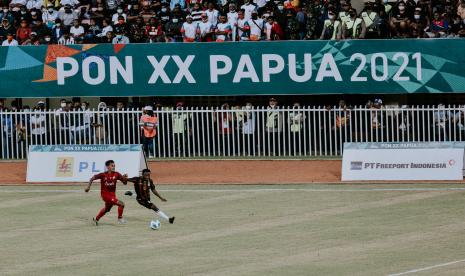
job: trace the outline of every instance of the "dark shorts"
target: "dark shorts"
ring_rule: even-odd
[[[137,198],[137,202],[141,205],[149,209],[153,209],[158,210],[158,208],[152,203],[148,200],[143,199],[139,198]]]

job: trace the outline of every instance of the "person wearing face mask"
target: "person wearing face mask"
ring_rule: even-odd
[[[52,38],[50,33],[45,33],[43,37],[42,38],[41,40],[40,38],[40,44],[43,45],[48,45],[53,44]]]
[[[2,22],[4,18],[8,20],[10,23],[10,24],[14,21],[14,17],[10,10],[8,6],[4,6],[1,12],[0,13],[0,20],[2,20]]]
[[[165,24],[165,36],[166,42],[182,42],[183,40],[181,32],[181,27],[182,29],[183,22],[180,18],[174,17],[171,20]]]
[[[237,29],[238,13],[236,12],[236,8],[235,4],[229,4],[229,10],[227,14],[227,19],[232,28],[232,34],[231,32],[232,41],[236,41],[237,39]]]
[[[395,38],[397,37],[401,38],[405,37],[409,35],[409,31],[410,21],[407,10],[406,5],[404,2],[399,2],[398,5],[397,9],[393,11],[391,18],[390,24],[391,36]]]
[[[341,22],[343,24],[350,19],[350,17],[349,12],[352,7],[350,1],[346,0],[342,0],[341,3],[342,10],[339,13],[339,18],[338,18]]]
[[[421,8],[417,7],[414,13],[412,22],[410,24],[411,37],[414,38],[419,38],[424,37],[424,31],[429,25],[427,17],[422,16],[421,12]]]
[[[181,157],[187,155],[186,151],[187,149],[187,144],[189,132],[188,126],[193,126],[192,122],[187,122],[192,119],[192,114],[187,113],[182,111],[185,109],[184,104],[181,100],[176,103],[175,112],[172,113],[171,121],[172,119],[172,130],[174,142],[173,149],[173,156]]]
[[[265,125],[266,129],[266,142],[265,149],[268,156],[277,156],[280,152],[282,148],[280,143],[282,142],[282,137],[280,137],[283,129],[283,122],[284,124],[282,113],[279,111],[277,99],[273,98],[269,98],[269,105],[267,109]]]
[[[46,136],[47,130],[46,126],[47,122],[47,117],[45,113],[45,102],[39,101],[31,116],[30,115],[29,123],[30,133],[32,141],[32,145],[46,145]]]
[[[340,40],[341,38],[341,22],[338,20],[336,20],[335,10],[329,10],[328,13],[328,19],[324,21],[324,25],[320,38],[322,40]]]
[[[247,20],[251,19],[252,15],[252,12],[257,12],[257,7],[252,2],[252,0],[245,0],[244,3],[245,4],[241,6],[241,10],[245,11],[244,12],[244,16],[245,20]]]
[[[247,21],[250,28],[250,35],[249,40],[252,41],[257,41],[261,40],[264,34],[264,20],[260,18],[258,18],[258,15],[256,11],[253,11],[252,14],[251,18]]]
[[[52,29],[55,23],[55,21],[58,17],[58,13],[54,8],[53,4],[49,3],[51,4],[48,4],[47,9],[43,11],[42,16],[42,20],[46,26],[50,29]]]
[[[29,26],[26,20],[22,20],[19,28],[17,29],[16,34],[16,39],[17,39],[19,44],[21,44],[29,38],[31,34],[32,30]]]
[[[285,30],[286,40],[297,40],[300,38],[299,35],[299,23],[295,17],[295,15],[293,11],[289,9],[289,10],[286,11],[286,17]]]
[[[365,8],[363,12],[361,13],[361,17],[366,25],[366,29],[367,29],[365,38],[370,39],[380,38],[379,37],[379,28],[378,28],[380,20],[378,13],[373,10],[373,6],[372,2],[369,1],[371,0],[367,0],[365,3]]]
[[[215,29],[213,25],[208,21],[208,17],[206,14],[202,14],[202,21],[198,23],[198,28],[199,38],[200,42],[209,42],[213,41],[213,34]]]
[[[62,22],[63,25],[66,26],[70,26],[73,24],[74,20],[78,19],[78,14],[76,14],[76,12],[72,10],[71,5],[65,5],[63,11],[59,11],[58,16]]]
[[[289,112],[288,119],[288,125],[290,133],[289,149],[288,152],[293,155],[296,156],[301,154],[303,150],[303,143],[304,139],[303,134],[303,126],[305,118],[303,111],[301,111],[301,107],[299,102],[295,102],[292,107],[293,111]]]
[[[10,9],[12,9],[12,11],[19,11],[22,7],[26,8],[27,0],[11,0],[10,3]]]
[[[116,37],[115,35],[114,39],[113,37],[112,44],[129,44],[130,42],[128,37],[124,35],[124,30],[119,28],[115,28]]]
[[[77,0],[60,0],[60,5],[63,6],[69,5],[70,6],[73,8],[79,5],[79,1]]]
[[[198,24],[193,22],[192,18],[189,14],[186,18],[186,22],[184,22],[180,31],[182,33],[184,42],[193,42],[196,40],[197,34],[197,30]]]
[[[249,156],[254,155],[257,151],[257,144],[256,142],[258,138],[258,134],[256,132],[256,113],[253,106],[251,102],[247,102],[243,108],[243,120],[241,121],[242,125],[241,129],[244,136],[244,140],[242,144],[242,153]],[[242,138],[241,141],[242,143]]]
[[[365,37],[366,29],[365,23],[362,19],[357,17],[357,13],[355,9],[350,9],[349,12],[350,19],[343,23],[342,26],[342,39],[362,39]]]
[[[29,13],[25,6],[22,6],[20,9],[20,11],[15,13],[14,11],[13,13],[15,16],[15,21],[17,22],[21,22],[21,20],[26,20],[31,23],[32,19],[30,11]]]
[[[70,140],[69,141],[70,133],[69,129],[70,123],[70,116],[69,112],[70,110],[71,102],[69,102],[65,99],[61,99],[60,102],[60,108],[56,110],[55,115],[55,119],[58,125],[59,135],[58,140],[59,138],[59,143],[66,144],[68,144]]]
[[[112,17],[112,21],[114,25],[120,23],[119,20],[122,20],[119,18],[123,17],[123,23],[126,22],[127,18],[127,14],[123,12],[123,8],[122,6],[118,6],[117,11]]]
[[[52,40],[53,42],[57,43],[59,39],[63,36],[65,28],[62,26],[62,22],[61,19],[57,18],[53,27],[52,28],[52,36],[51,34]]]
[[[39,45],[41,44],[36,32],[31,32],[31,33],[28,39],[24,40],[21,44],[22,45]]]

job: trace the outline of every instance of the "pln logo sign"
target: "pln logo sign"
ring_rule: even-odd
[[[72,157],[59,157],[57,158],[56,171],[56,177],[73,177],[74,158]]]

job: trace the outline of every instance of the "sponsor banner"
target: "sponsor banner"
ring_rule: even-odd
[[[463,180],[463,175],[465,142],[429,142],[425,143],[417,142],[406,142],[404,143],[344,143],[344,149],[342,167],[342,181],[375,180]]]
[[[106,44],[78,45],[56,45],[0,47],[0,98],[11,97],[55,97],[78,96],[198,96],[316,94],[413,93],[452,93],[465,92],[465,56],[461,53],[465,46],[465,40],[455,39],[427,40],[408,40],[293,41],[241,43],[176,43],[116,45]]]
[[[116,170],[123,174],[127,174],[130,176],[138,176],[141,170],[146,168],[146,164],[141,145],[68,145],[40,146],[36,145],[29,148],[27,171],[27,182],[86,182],[94,175],[105,171],[105,161],[111,159],[115,161],[116,165]]]

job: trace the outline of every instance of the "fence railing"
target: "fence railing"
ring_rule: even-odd
[[[249,109],[242,108],[231,110],[212,108],[188,108],[180,110],[157,110],[153,112],[158,119],[157,134],[150,142],[154,146],[148,155],[157,158],[242,157],[308,157],[341,156],[344,142],[393,142],[416,141],[465,141],[465,106],[418,106],[398,108],[369,108],[361,107],[341,108],[312,107],[290,108],[281,107],[274,109],[264,107]],[[0,112],[1,152],[1,159],[26,159],[28,145],[79,144],[142,144],[140,118],[142,110],[125,110],[95,110],[66,112],[57,110],[35,111]]]

